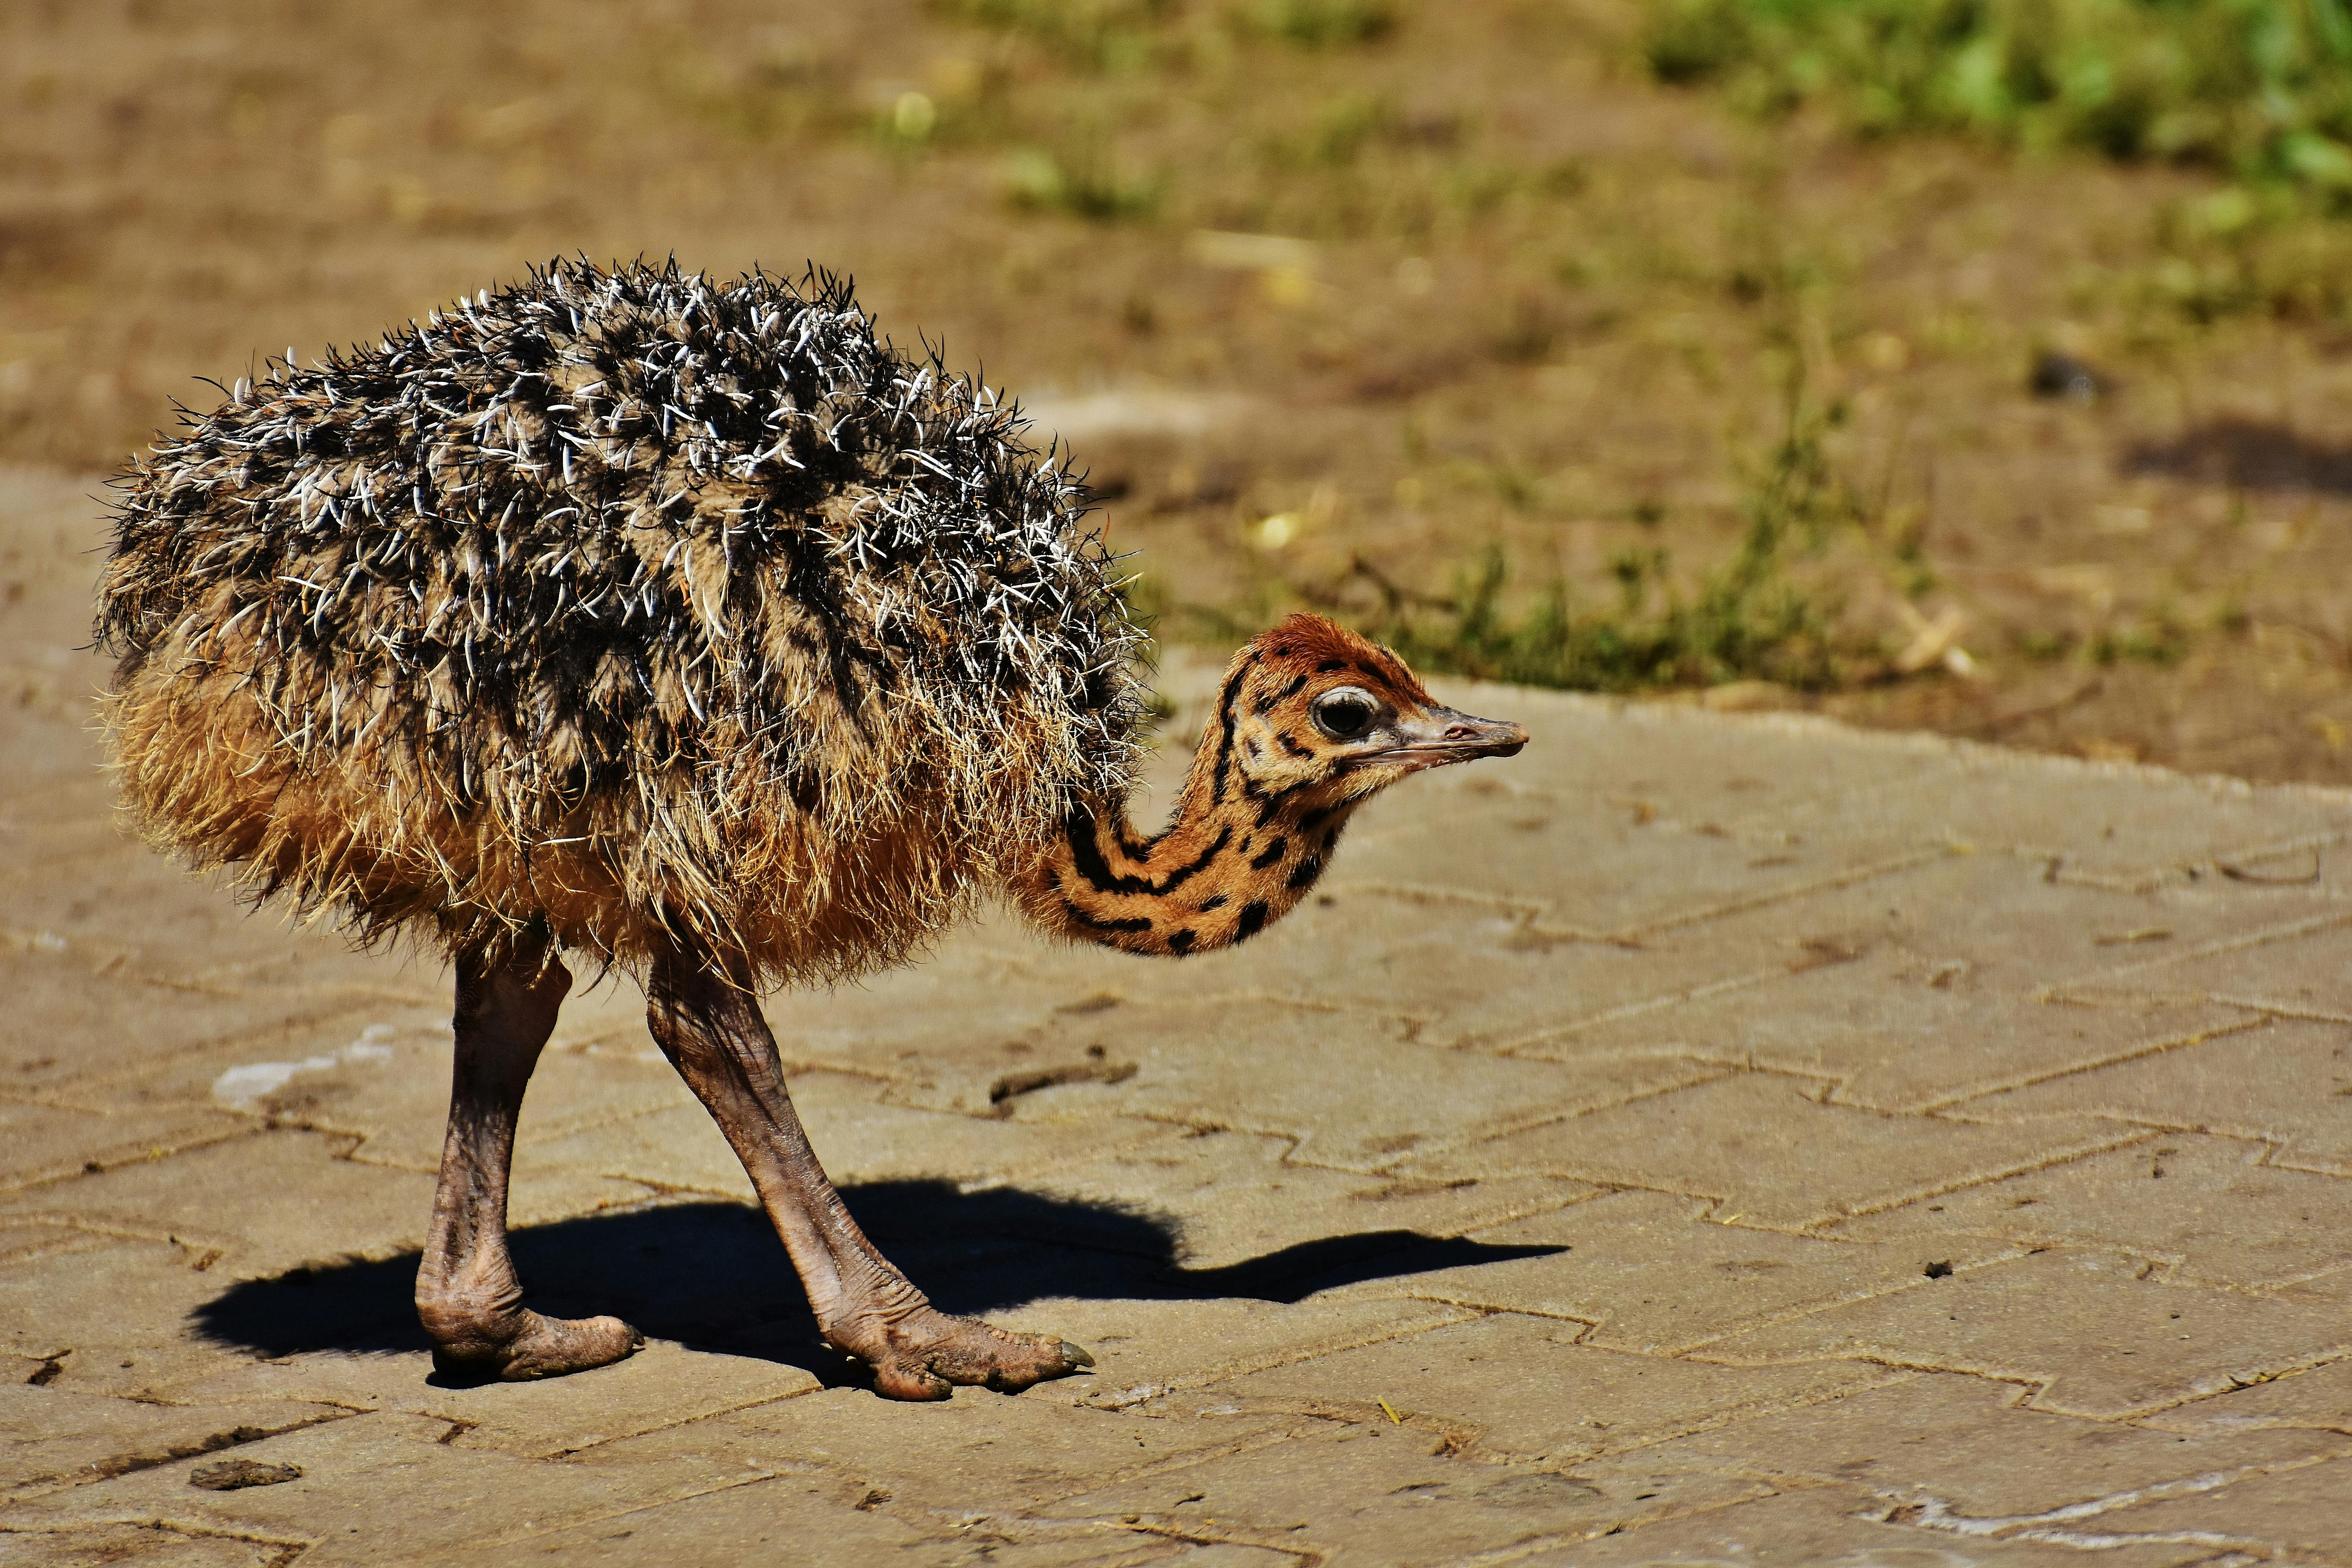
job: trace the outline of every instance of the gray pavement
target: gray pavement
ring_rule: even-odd
[[[0,1563],[1084,1565],[1839,1564],[1843,1568],[2352,1563],[2352,794],[2243,785],[1685,707],[1461,688],[1465,706],[1524,720],[1538,737],[1521,758],[1413,782],[1360,816],[1318,899],[1245,949],[1175,964],[1050,947],[999,917],[961,931],[927,963],[851,991],[778,996],[770,1007],[814,1143],[882,1245],[942,1304],[1089,1344],[1095,1375],[925,1407],[878,1401],[823,1349],[731,1154],[646,1038],[635,986],[617,979],[573,1000],[525,1108],[514,1197],[519,1258],[537,1306],[627,1315],[652,1342],[621,1366],[540,1385],[436,1386],[406,1302],[437,1158],[450,1045],[444,973],[240,910],[118,832],[86,727],[94,482],[0,473]],[[300,1468],[298,1480],[219,1492],[189,1479],[223,1457]],[[1210,667],[1171,659],[1176,735],[1198,726]]]

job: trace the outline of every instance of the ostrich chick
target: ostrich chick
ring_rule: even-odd
[[[128,808],[149,836],[252,900],[335,917],[360,941],[410,935],[448,954],[456,972],[454,1085],[440,1181],[416,1286],[417,1309],[445,1372],[525,1380],[607,1364],[643,1342],[616,1318],[556,1321],[525,1309],[504,1232],[509,1160],[522,1095],[580,961],[642,981],[652,1035],[740,1156],[833,1346],[868,1363],[884,1395],[940,1399],[958,1383],[1013,1390],[1092,1363],[1079,1347],[941,1313],[861,1234],[804,1137],[755,995],[765,986],[835,981],[905,960],[992,887],[1051,933],[1143,954],[1198,954],[1247,939],[1293,907],[1321,872],[1351,811],[1412,771],[1520,749],[1524,731],[1446,710],[1391,654],[1322,619],[1294,616],[1235,656],[1169,827],[1145,837],[1126,820],[1144,716],[1129,625],[1076,485],[986,390],[880,342],[845,284],[560,263],[307,370],[284,360],[158,445],[122,478],[97,634],[120,662],[102,711]]]

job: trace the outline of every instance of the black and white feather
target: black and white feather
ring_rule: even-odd
[[[797,286],[758,273],[721,284],[678,268],[560,262],[307,370],[284,360],[163,441],[124,477],[97,630],[120,664],[107,714],[130,803],[152,834],[262,895],[338,911],[367,936],[429,920],[446,944],[486,942],[542,918],[563,942],[633,963],[654,926],[744,954],[769,979],[824,977],[889,962],[954,913],[971,883],[1003,878],[1081,795],[1122,795],[1133,779],[1141,712],[1130,627],[1067,468],[1026,444],[1017,409],[926,355],[894,353],[839,279],[814,273]]]

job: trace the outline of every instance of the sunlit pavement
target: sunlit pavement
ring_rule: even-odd
[[[941,1305],[1087,1344],[1093,1375],[923,1407],[883,1403],[823,1345],[730,1152],[649,1043],[627,979],[575,994],[526,1106],[514,1194],[518,1258],[536,1307],[627,1316],[650,1343],[620,1366],[539,1385],[437,1386],[408,1304],[446,1103],[448,980],[437,965],[247,915],[120,832],[87,727],[95,482],[0,474],[6,1002],[0,1082],[0,1562],[1085,1564],[1966,1564],[2352,1563],[2352,795],[2079,763],[1801,721],[1488,688],[1458,698],[1535,731],[1523,756],[1414,780],[1360,817],[1318,900],[1248,947],[1178,964],[1053,948],[994,917],[867,987],[770,1003],[814,1142],[878,1241]],[[1160,675],[1189,739],[1213,668],[1174,656]],[[190,1484],[224,1458],[300,1469],[299,1479],[220,1491]]]

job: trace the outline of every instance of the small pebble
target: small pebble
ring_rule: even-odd
[[[2044,352],[2037,357],[2030,377],[2030,389],[2036,396],[2087,403],[2095,400],[2110,388],[2106,378],[2084,362],[2057,352]]]
[[[203,1489],[227,1490],[278,1484],[299,1479],[304,1474],[299,1466],[266,1464],[244,1459],[231,1459],[198,1466],[190,1473],[190,1483]]]

